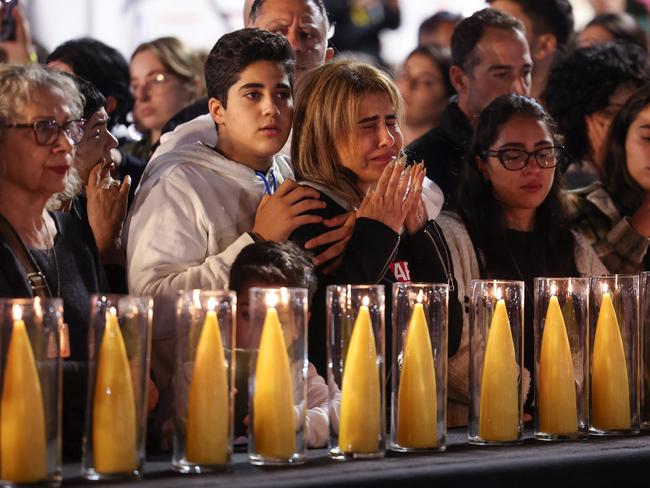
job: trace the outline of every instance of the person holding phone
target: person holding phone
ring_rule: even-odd
[[[5,63],[24,64],[30,62],[37,62],[38,60],[32,40],[28,21],[24,16],[18,4],[18,0],[0,0],[0,62]]]

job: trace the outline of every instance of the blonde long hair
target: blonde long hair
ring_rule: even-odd
[[[370,65],[348,59],[343,59],[328,63],[305,74],[298,84],[296,92],[291,150],[291,155],[296,175],[299,180],[311,181],[328,187],[338,196],[358,208],[364,196],[356,185],[356,175],[340,164],[338,148],[343,144],[355,144],[353,137],[356,131],[357,120],[363,95],[381,93],[388,97],[396,112],[400,123],[403,117],[403,103],[397,88],[391,79],[385,73]]]

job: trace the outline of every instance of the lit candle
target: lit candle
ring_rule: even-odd
[[[368,307],[369,301],[368,297],[364,297],[352,331],[344,365],[340,409],[339,436],[339,448],[344,452],[372,453],[378,450],[379,446],[381,422],[381,401],[379,375],[377,369],[377,354],[375,344],[375,340]]]
[[[539,417],[539,428],[543,433],[558,434],[576,433],[578,429],[576,396],[574,370],[570,345],[565,324],[556,294],[555,285],[551,286],[552,295],[548,306],[543,333],[539,363],[539,375],[537,380],[539,387],[539,397],[537,401]]]
[[[229,429],[228,385],[225,358],[220,330],[215,309],[216,301],[212,296],[208,301],[208,309],[197,347],[188,403],[186,450],[186,457],[189,462],[200,464],[223,464],[227,461]]]
[[[400,378],[398,397],[398,413],[396,439],[400,446],[411,448],[423,448],[437,446],[437,402],[436,379],[430,336],[422,302],[422,290],[417,294],[417,300],[410,320],[403,352],[403,363]]]
[[[136,422],[136,410],[131,375],[125,345],[119,325],[115,308],[111,308],[106,315],[106,323],[97,359],[97,370],[93,409],[93,458],[95,470],[103,474],[132,472],[137,467],[136,444],[137,435]]]
[[[7,353],[0,410],[0,450],[1,466],[0,475],[3,480],[18,483],[32,483],[46,479],[47,474],[46,461],[46,447],[45,418],[41,386],[33,352],[22,316],[22,308],[16,304],[12,308],[13,327]]]
[[[518,371],[513,339],[504,300],[501,297],[501,290],[497,289],[496,297],[497,301],[488,335],[483,367],[480,399],[479,434],[482,439],[488,441],[513,441],[518,438],[519,416]]]
[[[592,358],[591,413],[593,426],[600,429],[627,429],[631,427],[628,376],[624,349],[618,322],[610,293],[607,290],[607,285],[603,285],[602,301],[596,327]]]
[[[282,329],[276,308],[278,297],[274,294],[268,294],[266,316],[262,331],[256,365],[253,405],[254,411],[253,428],[256,453],[270,458],[283,459],[289,459],[294,453],[296,448],[293,388],[288,355]]]

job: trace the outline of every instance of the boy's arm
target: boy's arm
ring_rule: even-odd
[[[201,213],[204,203],[200,197],[200,191],[188,191],[190,182],[184,179],[163,178],[151,191],[135,211],[130,223],[127,251],[129,287],[132,293],[146,295],[174,294],[177,290],[194,288],[211,289],[223,288],[227,285],[230,266],[242,248],[254,241],[248,233],[243,233],[232,243],[215,254],[206,256],[208,245],[208,234],[203,219],[209,216]],[[214,211],[208,218],[218,219],[219,215]]]

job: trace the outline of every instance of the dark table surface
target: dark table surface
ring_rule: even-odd
[[[325,449],[309,450],[307,464],[296,466],[267,468],[249,465],[246,453],[235,453],[230,472],[199,475],[182,475],[172,471],[169,456],[148,460],[145,466],[144,479],[117,483],[100,483],[101,487],[126,485],[163,488],[181,486],[198,487],[211,486],[250,487],[371,486],[375,487],[394,486],[482,486],[515,486],[520,487],[541,486],[552,488],[563,486],[585,487],[604,486],[650,486],[650,433],[644,433],[637,436],[610,438],[590,438],[586,440],[556,443],[536,441],[528,433],[522,445],[502,447],[469,446],[465,429],[453,429],[448,432],[446,452],[423,454],[400,454],[389,452],[384,459],[342,462],[330,460]],[[90,483],[79,477],[79,464],[69,463],[63,467],[64,486],[78,486]]]

